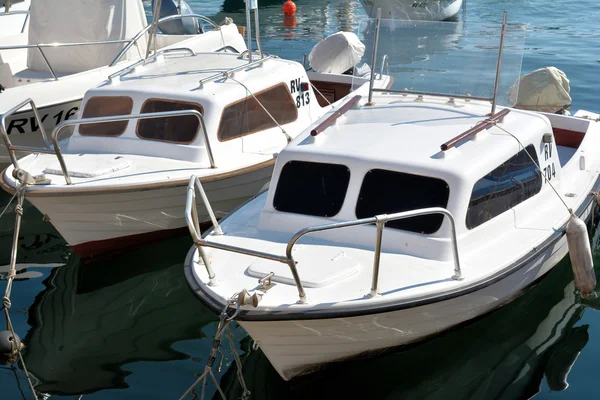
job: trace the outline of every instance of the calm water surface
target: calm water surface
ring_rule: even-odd
[[[203,370],[217,319],[197,301],[185,283],[181,265],[192,240],[183,237],[136,250],[116,259],[83,265],[54,230],[31,205],[26,206],[19,251],[20,278],[13,286],[11,315],[16,329],[27,345],[25,359],[39,390],[55,398],[74,399],[83,394],[83,399],[149,399],[178,398]],[[254,398],[327,398],[510,399],[528,398],[545,399],[597,398],[598,361],[600,357],[600,315],[593,306],[584,305],[575,297],[569,262],[564,259],[542,283],[513,303],[472,324],[421,345],[373,359],[357,360],[290,384],[281,380],[260,351],[249,351],[249,342],[241,328],[234,329],[236,341],[245,353],[244,374]],[[508,10],[510,22],[527,24],[528,34],[523,72],[552,64],[566,72],[571,81],[572,109],[600,110],[600,30],[600,9],[596,1],[582,0],[575,2],[468,0],[457,19],[464,24],[500,22],[502,10]],[[356,30],[364,13],[358,1],[299,0],[295,20],[283,19],[281,1],[261,0],[261,30],[263,49],[278,56],[298,60],[321,38],[338,30]],[[197,12],[221,21],[227,15],[237,23],[245,24],[242,0],[210,0],[190,2]],[[0,399],[31,399],[22,371],[10,366],[0,366]],[[13,206],[0,221],[0,278],[6,274],[15,215]],[[226,352],[219,378],[230,399],[240,395],[230,353]],[[600,257],[599,238],[595,236],[592,243],[596,258]],[[4,193],[0,195],[1,208],[11,199]]]

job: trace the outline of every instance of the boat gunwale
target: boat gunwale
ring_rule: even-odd
[[[385,305],[355,309],[332,310],[327,308],[317,310],[295,311],[257,311],[241,309],[235,319],[242,322],[265,321],[293,321],[358,317],[368,315],[386,313],[438,303],[476,292],[499,282],[529,265],[530,261],[540,255],[550,247],[560,241],[566,234],[565,227],[556,230],[539,245],[535,247],[524,256],[492,275],[474,282],[462,288],[452,289],[442,293],[415,299],[411,299]],[[190,288],[200,301],[215,313],[221,313],[226,305],[206,293],[200,283],[195,279],[193,269],[193,257],[198,248],[194,244],[188,252],[184,264],[184,274]],[[585,219],[586,224],[594,211],[594,198],[591,194],[585,197],[573,214],[581,219],[591,206],[592,210]],[[590,192],[597,192],[600,188],[600,175],[596,175],[596,179]],[[234,210],[227,216],[220,221],[222,222],[242,207],[254,199],[250,199]],[[553,265],[548,271],[529,284],[535,283],[546,276],[554,267]],[[203,237],[207,236],[213,231],[212,227],[204,233]],[[520,294],[528,285],[515,292]],[[496,308],[501,306],[507,302],[502,301]]]

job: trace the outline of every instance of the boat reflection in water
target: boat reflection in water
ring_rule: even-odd
[[[322,372],[287,383],[282,380],[261,351],[252,351],[243,358],[243,370],[246,382],[254,399],[305,398],[349,398],[488,399],[505,399],[528,398],[539,392],[544,378],[550,390],[560,391],[568,388],[567,377],[577,357],[588,341],[588,325],[576,326],[586,308],[576,296],[569,262],[565,258],[539,285],[512,303],[469,325],[417,346],[397,349],[376,358],[355,360],[334,365]],[[227,398],[237,398],[242,393],[236,377],[236,368],[232,365],[220,383],[226,390]]]
[[[191,244],[188,240],[176,239],[131,252],[117,260],[87,264],[82,263],[74,255],[64,267],[54,269],[46,283],[47,289],[38,295],[29,313],[29,322],[32,327],[25,339],[26,349],[25,360],[28,368],[38,382],[36,388],[39,392],[54,394],[74,394],[89,393],[108,388],[124,388],[129,386],[125,381],[132,368],[122,369],[124,364],[139,361],[163,361],[189,359],[187,355],[171,348],[175,342],[203,337],[202,326],[214,320],[214,316],[199,305],[187,287],[182,272],[181,260],[172,257],[173,254],[183,254]],[[153,378],[145,374],[144,380]],[[181,376],[187,382],[189,376]]]

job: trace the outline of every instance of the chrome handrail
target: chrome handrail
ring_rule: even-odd
[[[140,65],[152,60],[162,54],[173,52],[186,51],[192,56],[196,56],[196,54],[191,48],[187,47],[180,47],[178,48],[169,48],[160,50],[152,55],[146,59],[142,59],[108,76],[108,80],[111,80],[115,78],[126,74]]]
[[[81,42],[55,43],[28,44],[22,45],[0,46],[0,50],[11,50],[37,48],[50,72],[54,80],[59,80],[45,55],[42,48],[52,48],[78,46],[99,45],[119,44],[126,43],[126,44],[109,65],[109,67],[115,66],[132,46],[153,26],[149,24],[141,30],[131,39],[110,40],[104,41]],[[220,26],[209,18],[198,14],[189,14],[185,15],[175,15],[166,17],[159,20],[158,24],[172,20],[186,18],[197,18],[208,23],[215,29],[221,31]],[[19,11],[13,13],[28,13],[30,12]],[[225,45],[224,39],[221,32],[223,45]],[[0,15],[11,14],[10,13],[1,13]]]
[[[68,126],[82,125],[112,122],[149,119],[190,115],[195,116],[199,121],[208,155],[211,168],[216,168],[212,151],[202,114],[196,110],[183,110],[127,115],[97,117],[91,118],[75,119],[63,121],[54,127],[51,135],[52,145],[50,145],[36,107],[34,103],[31,99],[27,99],[0,117],[0,133],[4,141],[13,165],[15,169],[19,168],[18,161],[14,153],[15,150],[32,153],[39,152],[37,153],[55,154],[60,164],[64,179],[68,185],[72,184],[65,161],[58,143],[60,133]],[[45,143],[47,148],[40,148],[25,146],[16,146],[11,144],[6,127],[6,119],[15,112],[27,104],[31,105]]]
[[[272,55],[267,55],[267,56],[247,64],[242,64],[236,67],[231,68],[207,77],[200,80],[198,84],[202,87],[205,84],[213,81],[217,79],[227,77],[232,74],[241,70],[259,65],[270,59],[278,58]]]
[[[373,266],[373,273],[371,289],[369,296],[374,297],[378,295],[379,270],[383,229],[386,223],[390,221],[410,218],[418,216],[440,214],[448,218],[450,222],[454,269],[453,279],[458,280],[464,279],[461,272],[458,250],[455,220],[450,211],[440,207],[434,207],[389,214],[378,215],[373,217],[308,227],[297,232],[287,244],[285,256],[209,241],[202,238],[199,226],[195,193],[197,188],[201,194],[203,203],[207,209],[214,227],[215,234],[222,235],[223,231],[215,217],[199,178],[193,174],[189,182],[186,200],[185,217],[188,228],[195,244],[198,249],[208,274],[211,286],[216,284],[216,276],[202,247],[208,247],[256,257],[287,264],[293,276],[299,295],[299,303],[307,303],[306,295],[296,267],[297,263],[292,256],[293,248],[297,241],[304,236],[311,233],[348,227],[371,224],[375,223],[377,232]]]

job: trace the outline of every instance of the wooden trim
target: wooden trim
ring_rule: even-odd
[[[219,142],[225,142],[233,140],[269,129],[276,127],[277,125],[267,128],[258,129],[246,132],[240,135],[232,137],[228,137],[227,139],[222,139],[220,135],[220,131],[223,121],[223,117],[226,110],[230,107],[250,99],[254,100],[254,98],[278,87],[283,86],[285,90],[288,95],[290,101],[296,111],[296,115],[293,121],[286,122],[282,124],[291,123],[297,121],[299,115],[298,110],[295,103],[293,98],[286,84],[282,82],[268,88],[258,92],[254,94],[254,97],[252,95],[248,96],[241,100],[236,101],[227,105],[223,109],[217,130],[217,138]]]
[[[322,132],[335,122],[339,118],[344,115],[347,111],[360,101],[362,97],[361,95],[355,95],[355,96],[333,112],[333,113],[322,122],[318,126],[311,130],[310,134],[313,136],[317,136],[318,134]]]
[[[125,185],[117,187],[111,186],[97,188],[89,187],[82,187],[77,184],[71,185],[62,184],[61,186],[33,186],[41,188],[38,190],[29,190],[25,193],[27,198],[34,197],[51,197],[74,196],[85,196],[90,195],[134,192],[187,186],[189,182],[189,177],[181,179],[171,180],[161,182]],[[206,183],[226,179],[267,168],[275,164],[276,158],[274,158],[240,169],[225,172],[200,178],[202,183]],[[6,182],[4,178],[5,169],[0,178],[0,186],[6,191],[12,194],[15,193],[15,189],[11,182]],[[63,179],[62,175],[57,178]]]
[[[179,141],[173,141],[161,139],[154,139],[145,137],[140,135],[139,132],[140,123],[143,121],[149,121],[153,119],[145,119],[147,120],[138,119],[136,126],[135,132],[137,137],[143,140],[147,140],[166,143],[173,144],[177,144],[188,145],[194,142],[198,138],[198,133],[202,127],[201,121],[198,121],[198,127],[196,131],[192,140],[187,142]],[[204,116],[204,110],[201,104],[193,102],[185,101],[181,101],[173,99],[155,98],[147,98],[143,103],[140,109],[140,114],[146,114],[143,110],[145,105],[150,101],[162,101],[160,102],[179,104],[193,106],[192,110],[198,111]],[[164,117],[167,118],[176,118],[187,117],[185,116],[177,116],[173,117]],[[174,111],[173,109],[168,111]],[[194,117],[190,115],[189,117]]]
[[[486,119],[478,123],[473,127],[444,143],[440,147],[442,151],[446,151],[456,146],[461,141],[471,137],[493,125],[495,123],[499,121],[507,115],[511,110],[507,108],[505,108]]]

